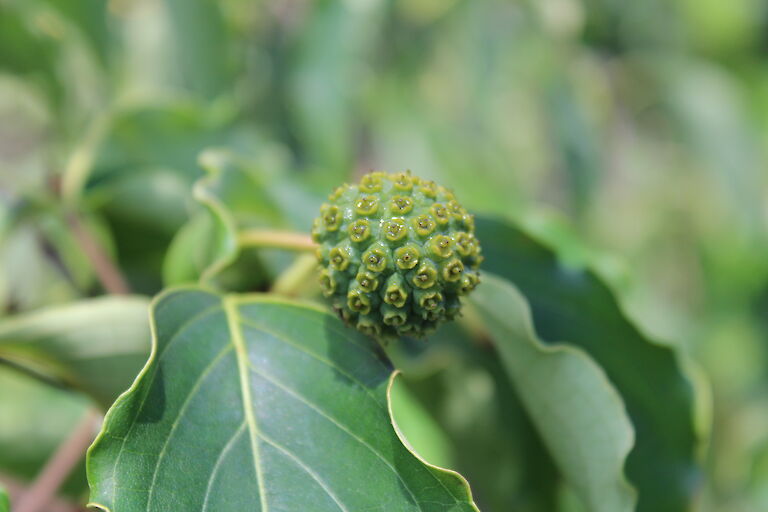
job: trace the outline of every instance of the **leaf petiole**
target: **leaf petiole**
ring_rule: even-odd
[[[251,229],[242,231],[239,235],[238,242],[241,247],[258,247],[282,249],[298,251],[313,251],[317,246],[308,234],[274,230]]]

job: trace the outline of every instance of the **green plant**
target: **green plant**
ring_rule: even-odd
[[[193,189],[204,207],[175,238],[165,268],[176,268],[193,257],[192,276],[206,285],[179,284],[160,294],[149,307],[152,347],[149,360],[129,389],[112,402],[131,374],[106,373],[108,347],[93,366],[94,337],[124,323],[113,343],[117,353],[134,343],[140,354],[146,338],[141,318],[148,307],[139,299],[102,299],[25,316],[0,326],[0,348],[5,357],[28,370],[85,392],[109,408],[101,432],[87,455],[92,505],[108,511],[244,508],[258,503],[262,510],[359,510],[385,502],[390,510],[478,510],[465,478],[428,461],[454,466],[449,443],[461,433],[419,396],[430,388],[415,377],[426,371],[422,361],[441,353],[449,356],[441,366],[459,368],[489,351],[484,340],[491,340],[501,360],[500,372],[516,397],[540,459],[589,510],[615,512],[642,506],[674,511],[688,500],[687,478],[659,480],[644,472],[647,466],[630,451],[696,470],[691,388],[673,359],[672,351],[636,337],[619,310],[603,305],[604,319],[571,330],[574,344],[549,347],[534,331],[526,301],[506,276],[527,287],[528,277],[538,284],[527,292],[558,309],[560,318],[578,318],[595,300],[592,289],[573,289],[578,296],[565,300],[559,294],[572,292],[548,281],[558,279],[559,270],[545,264],[553,256],[507,223],[468,214],[447,189],[408,174],[371,173],[331,194],[309,236],[281,229],[278,201],[270,202],[269,187],[250,161],[223,151],[201,157],[206,172]],[[623,330],[621,350],[649,360],[659,375],[653,387],[676,386],[680,393],[667,393],[665,404],[675,403],[676,422],[689,424],[686,441],[675,440],[676,451],[658,451],[667,430],[635,431],[632,420],[662,423],[671,419],[663,404],[649,403],[641,380],[599,341],[605,324]],[[271,293],[237,293],[257,269],[265,274],[259,280],[273,283]],[[480,239],[488,257],[483,281],[461,306],[458,298],[478,285]],[[542,507],[552,507],[557,493],[542,486],[534,495]],[[122,353],[113,356],[115,369],[138,368]],[[329,296],[331,305],[351,329],[333,317],[319,295]],[[354,298],[364,298],[372,308],[359,316]],[[516,277],[510,258],[532,273]],[[479,484],[481,496],[491,497],[490,479]],[[432,270],[426,287],[418,277],[421,268]],[[436,304],[418,299],[425,292],[442,298]],[[407,385],[396,385],[397,366],[405,373]],[[408,335],[427,337],[431,343],[414,345]],[[464,464],[472,484],[477,465]],[[403,322],[391,322],[397,311],[403,311]],[[399,291],[398,301],[381,293]],[[393,221],[404,231],[391,230]]]
[[[117,512],[157,510],[466,510],[532,512],[737,512],[768,509],[768,430],[765,426],[768,263],[764,208],[767,76],[763,66],[765,9],[756,2],[636,1],[489,2],[417,0],[265,3],[256,9],[234,0],[0,0],[0,486],[18,512],[82,508],[87,502]],[[360,191],[363,170],[374,166],[393,170],[411,167],[420,176],[416,195],[395,192],[395,181],[381,173],[382,190]],[[346,223],[368,220],[370,237],[356,242]],[[395,252],[401,250],[405,267],[416,253],[426,268],[399,268]],[[452,211],[447,190],[453,190],[462,207]],[[452,219],[442,225],[442,204]]]
[[[469,434],[477,450],[491,449],[482,434],[463,433],[437,404],[454,396],[418,375],[434,375],[435,356],[441,372],[488,372],[495,363],[512,409],[521,414],[512,427],[528,434],[498,453],[500,465],[532,447],[542,470],[554,475],[589,510],[612,512],[635,509],[679,510],[689,499],[688,481],[696,468],[692,389],[669,349],[653,345],[635,331],[598,283],[572,288],[552,263],[554,255],[507,222],[470,215],[447,189],[409,174],[372,173],[333,191],[309,235],[290,230],[297,209],[279,200],[280,176],[270,178],[253,159],[220,150],[204,152],[199,161],[206,173],[191,187],[201,206],[175,235],[163,265],[171,286],[149,305],[141,298],[101,298],[34,312],[0,323],[0,354],[27,373],[86,394],[108,409],[102,430],[87,456],[92,505],[114,512],[140,510],[245,508],[257,502],[262,509],[358,510],[386,502],[389,509],[475,510],[479,507],[468,487],[476,484],[484,508],[498,508],[493,496],[528,493],[538,508],[567,507],[568,494],[506,476],[493,491],[494,475],[479,479],[486,462],[460,461],[451,446]],[[572,343],[553,346],[540,340],[514,281],[556,318],[578,319],[555,335]],[[109,250],[77,221],[73,233],[86,239],[102,285],[118,294],[132,281],[114,267]],[[655,368],[658,377],[650,384],[612,353],[603,329],[611,325],[614,346]],[[688,467],[690,472],[661,481],[648,472],[648,456],[671,466]],[[152,338],[149,360],[125,393],[147,350],[149,330]],[[634,423],[663,425],[660,429],[635,431]],[[456,473],[432,464],[463,468],[470,483]],[[670,425],[689,425],[673,441]],[[300,224],[307,226],[317,210],[310,207]],[[578,283],[596,279],[581,269]],[[602,299],[599,318],[588,309]],[[409,336],[428,337],[429,344],[414,343]],[[371,308],[361,315],[355,297]],[[359,332],[330,315],[331,308]],[[672,441],[675,451],[657,448]],[[399,385],[396,367],[406,375]],[[476,278],[483,264],[483,284]],[[663,403],[651,398],[666,393]]]

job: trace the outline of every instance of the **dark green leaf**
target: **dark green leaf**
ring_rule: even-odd
[[[343,327],[340,320],[321,310],[264,296],[221,296],[195,289],[170,291],[157,299],[153,309],[154,348],[150,361],[130,390],[109,410],[102,432],[87,455],[93,505],[117,512],[164,510],[362,511],[367,509],[444,511],[475,510],[466,482],[457,474],[424,463],[405,447],[392,424],[388,392],[393,376],[392,368],[375,343]]]
[[[564,340],[583,349],[601,366],[624,400],[636,434],[636,443],[627,461],[626,474],[639,492],[638,511],[675,512],[686,510],[700,482],[701,470],[696,454],[699,444],[694,418],[694,388],[684,373],[674,349],[650,341],[626,317],[609,289],[590,271],[567,268],[559,264],[554,253],[518,229],[503,221],[480,218],[477,227],[486,260],[483,267],[512,281],[530,302],[536,330],[543,339],[551,342]]]
[[[582,350],[569,345],[546,346],[535,335],[527,302],[509,282],[484,273],[483,283],[471,298],[493,339],[505,366],[528,412],[562,473],[592,511],[617,512],[634,510],[636,500],[634,491],[624,478],[623,467],[633,441],[633,431],[620,396],[597,364]]]

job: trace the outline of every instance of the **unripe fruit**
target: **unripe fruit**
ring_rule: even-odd
[[[345,322],[370,335],[387,338],[405,335],[422,337],[430,333],[441,323],[456,317],[461,309],[459,297],[472,291],[479,281],[477,268],[482,260],[479,243],[475,237],[473,217],[457,202],[452,192],[441,186],[406,173],[392,174],[373,172],[362,177],[358,185],[345,185],[337,189],[329,196],[313,226],[312,237],[319,245],[317,256],[321,267],[320,281],[324,295],[330,298],[334,308]]]

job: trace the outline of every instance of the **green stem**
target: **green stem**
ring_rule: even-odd
[[[275,281],[272,286],[271,292],[282,295],[291,296],[295,296],[299,295],[308,288],[317,284],[317,280],[312,277],[316,274],[318,262],[313,254],[304,254],[296,258],[296,259]]]
[[[317,246],[307,234],[283,231],[271,230],[252,229],[243,231],[239,236],[239,243],[241,247],[257,247],[272,248],[299,251],[314,251]]]

